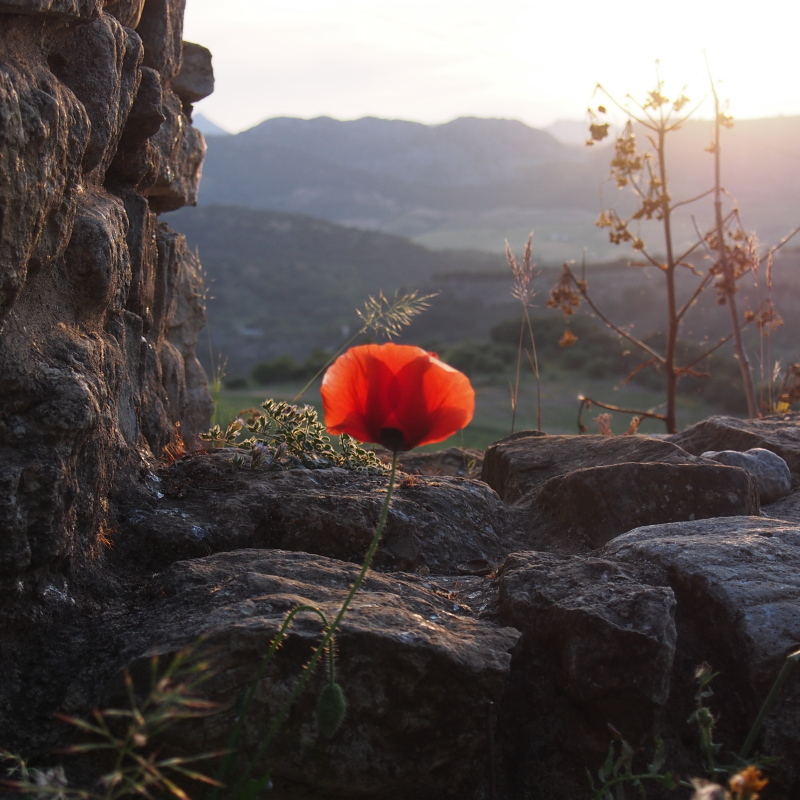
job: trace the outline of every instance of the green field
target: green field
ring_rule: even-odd
[[[656,392],[632,385],[620,386],[605,380],[587,378],[578,374],[550,370],[543,373],[541,383],[541,409],[542,429],[549,434],[576,434],[579,405],[578,394],[622,407],[660,411],[661,396]],[[491,443],[511,434],[511,418],[510,387],[514,375],[510,373],[503,376],[479,377],[472,381],[476,392],[476,409],[474,419],[468,427],[445,442],[421,449],[436,450],[453,445],[484,450]],[[302,388],[302,382],[277,384],[249,390],[223,390],[219,396],[217,420],[222,426],[250,408],[257,408],[266,397],[292,401]],[[515,430],[537,429],[535,384],[531,375],[526,375],[520,390]],[[687,398],[679,398],[679,426],[683,428],[714,414],[720,410]],[[583,412],[583,422],[591,433],[598,433],[598,427],[593,421],[604,409],[593,407]],[[615,433],[624,433],[628,428],[632,414],[613,414],[612,428]],[[640,433],[664,433],[664,425],[656,420],[646,420],[639,428]],[[300,402],[310,403],[322,411],[317,384],[304,395]]]

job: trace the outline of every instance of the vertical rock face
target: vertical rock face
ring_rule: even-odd
[[[206,426],[210,410],[206,379],[193,350],[205,318],[199,262],[187,250],[184,238],[157,220],[157,213],[195,202],[205,144],[190,122],[192,96],[182,100],[169,84],[181,72],[183,0],[122,0],[105,5],[99,0],[0,0],[0,385],[0,610],[35,588],[49,573],[75,577],[95,552],[109,523],[109,497],[131,482],[164,447],[179,422],[185,435]]]

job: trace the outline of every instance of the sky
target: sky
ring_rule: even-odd
[[[671,0],[667,2],[615,0],[398,0],[187,0],[183,36],[212,50],[216,93],[197,104],[197,111],[230,132],[240,132],[272,117],[332,117],[345,120],[371,116],[436,124],[467,116],[517,119],[538,128],[562,119],[583,120],[587,106],[606,101],[594,88],[601,84],[623,104],[628,93],[639,100],[656,84],[656,59],[669,97],[683,91],[694,101],[708,93],[706,57],[733,118],[800,115],[800,49],[797,45],[800,6],[775,0],[744,4],[707,0]]]

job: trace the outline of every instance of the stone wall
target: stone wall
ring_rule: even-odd
[[[184,0],[0,0],[0,608],[55,581],[75,580],[112,527],[108,500],[147,473],[153,457],[161,454],[179,422],[187,435],[207,426],[210,409],[206,377],[195,356],[195,344],[204,320],[204,292],[198,258],[188,251],[183,237],[158,220],[158,213],[195,203],[205,147],[202,135],[191,126],[191,105],[214,88],[209,52],[200,46],[182,43]]]

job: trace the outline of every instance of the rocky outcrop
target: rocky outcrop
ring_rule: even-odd
[[[586,552],[599,547],[620,534],[643,525],[733,515],[758,515],[760,495],[756,478],[745,469],[731,468],[724,470],[713,460],[695,457],[673,444],[659,439],[635,436],[543,436],[534,432],[522,432],[489,447],[483,462],[481,476],[512,508],[518,524],[527,532],[527,544],[534,548],[566,553]]]
[[[210,660],[203,695],[215,705],[205,718],[177,725],[157,743],[164,751],[186,754],[227,748],[238,702],[289,609],[312,603],[332,616],[351,586],[373,534],[387,477],[334,470],[239,470],[226,452],[183,454],[176,438],[168,459],[158,459],[179,423],[186,436],[206,425],[210,401],[194,349],[204,312],[200,266],[180,235],[159,221],[156,214],[195,202],[203,152],[202,137],[191,126],[191,105],[213,85],[208,51],[182,42],[183,0],[0,0],[0,635],[0,743],[37,765],[63,761],[70,786],[90,786],[104,765],[90,757],[73,764],[52,753],[71,737],[55,712],[84,716],[98,705],[124,706],[131,699],[122,675],[130,674],[134,693],[147,692],[153,656],[162,664],[187,649]],[[685,778],[704,768],[689,717],[697,663],[712,664],[719,739],[735,750],[800,630],[800,454],[797,415],[756,421],[714,418],[672,438],[516,435],[480,454],[451,450],[432,458],[406,455],[374,567],[345,617],[333,653],[349,710],[344,726],[330,739],[321,738],[314,712],[324,673],[316,674],[258,767],[273,772],[277,798],[548,798],[568,800],[587,796],[586,770],[596,771],[615,736],[646,758],[657,735],[666,742],[668,761]],[[322,636],[318,615],[302,613],[257,686],[239,746],[248,755],[257,754],[266,729]],[[788,681],[756,744],[782,760],[769,768],[774,800],[800,796],[800,683]],[[777,500],[752,462],[727,456],[723,465],[702,453],[761,448],[784,459],[795,491]]]
[[[355,475],[339,468],[263,473],[245,472],[234,467],[227,452],[217,452],[204,457],[176,462],[159,485],[165,501],[153,508],[133,506],[124,513],[125,538],[115,536],[115,557],[137,557],[144,569],[157,570],[174,559],[209,555],[216,552],[255,547],[304,552],[360,564],[372,538],[382,505],[386,476]],[[489,565],[485,572],[499,566],[509,549],[509,523],[507,511],[494,493],[482,482],[450,477],[419,479],[408,475],[397,486],[379,554],[374,564],[378,569],[425,574],[456,574],[460,566],[476,560]],[[165,517],[173,521],[165,527]]]
[[[582,551],[566,553],[562,536],[531,548],[530,517],[558,486],[551,475],[508,505],[480,481],[440,473],[461,471],[469,454],[454,451],[407,458],[417,474],[401,474],[374,570],[345,618],[337,643],[337,672],[350,706],[346,722],[331,740],[319,735],[314,709],[324,674],[316,675],[258,768],[271,769],[278,797],[449,797],[521,799],[540,797],[543,779],[553,800],[588,796],[585,774],[600,767],[612,741],[623,739],[646,760],[658,735],[666,744],[668,766],[685,778],[704,774],[696,727],[687,721],[695,703],[695,669],[705,661],[717,672],[709,705],[716,718],[717,740],[737,751],[786,655],[797,647],[800,559],[798,491],[766,509],[782,508],[783,518],[722,515],[641,526],[641,510],[621,497],[615,518],[626,533],[609,538],[591,533],[591,508],[584,509]],[[35,638],[7,637],[7,662],[32,664],[30,671],[10,673],[3,690],[14,701],[0,706],[1,726],[15,732],[8,744],[27,753],[43,754],[64,735],[50,720],[55,710],[81,715],[97,704],[125,705],[121,672],[127,666],[144,692],[152,655],[166,663],[172,655],[205,641],[214,671],[203,692],[218,708],[209,718],[173,729],[168,743],[178,754],[225,748],[238,699],[289,609],[312,602],[330,615],[338,608],[368,545],[387,479],[334,469],[275,472],[237,469],[225,451],[185,456],[150,473],[137,492],[115,502],[118,515],[104,559],[105,600],[98,607],[57,579],[41,585],[36,605],[42,618],[57,618],[59,635],[46,625]],[[653,469],[704,470],[708,486],[745,486],[748,498],[756,497],[754,479],[745,470],[699,459],[646,437],[527,437],[517,437],[494,448],[513,447],[529,474],[543,451],[576,485],[598,470],[625,469],[633,486]],[[316,615],[301,614],[259,686],[241,749],[254,755],[265,729],[261,720],[275,713],[322,634]],[[756,747],[782,760],[769,768],[773,798],[793,798],[800,787],[799,684],[793,677],[767,720]],[[515,458],[507,458],[506,479],[522,487]],[[629,459],[593,467],[575,454],[582,448],[601,462]],[[599,505],[594,523],[601,531],[609,508]]]
[[[157,212],[195,201],[204,147],[202,136],[190,126],[191,101],[182,102],[169,86],[181,69],[183,4],[177,0],[128,0],[107,5],[89,0],[3,0],[0,4],[0,268],[0,482],[0,609],[31,592],[48,574],[59,573],[79,581],[112,523],[108,504],[116,492],[138,476],[152,454],[159,454],[179,423],[186,435],[205,427],[210,408],[205,376],[195,357],[194,346],[205,315],[198,260],[187,251],[183,238],[158,221]]]
[[[485,776],[490,732],[486,713],[501,700],[511,661],[510,652],[520,635],[516,630],[475,619],[468,606],[455,605],[450,595],[424,579],[406,574],[373,574],[358,594],[337,638],[337,671],[348,702],[348,723],[330,740],[319,735],[314,707],[325,679],[323,670],[292,712],[291,735],[281,736],[259,769],[270,769],[283,781],[314,786],[317,792],[339,794],[345,786],[350,797],[401,798],[420,796],[455,798],[468,796]],[[174,564],[153,582],[150,609],[139,617],[128,644],[128,658],[173,653],[204,636],[207,648],[225,655],[214,660],[217,673],[207,690],[214,699],[234,698],[247,688],[288,610],[299,603],[314,603],[332,619],[357,574],[359,567],[324,558],[273,550],[242,550]],[[308,615],[294,626],[279,656],[265,674],[250,713],[253,723],[246,727],[242,749],[253,756],[265,732],[259,721],[273,718],[289,694],[320,635],[319,620]],[[179,733],[181,746],[188,752],[206,752],[224,745],[222,739],[233,724],[237,707],[228,700],[210,725],[184,727]]]

